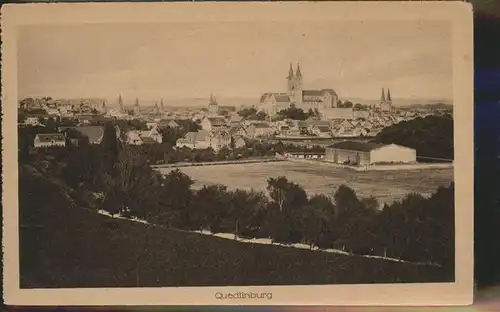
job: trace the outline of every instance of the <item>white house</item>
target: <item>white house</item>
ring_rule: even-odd
[[[53,133],[49,134],[37,134],[34,139],[34,147],[36,148],[53,147],[57,146],[64,147],[66,144],[66,140],[63,134],[59,133]]]
[[[210,131],[222,128],[226,126],[226,121],[221,117],[209,117],[205,116],[202,120],[201,122],[201,126],[203,130]]]

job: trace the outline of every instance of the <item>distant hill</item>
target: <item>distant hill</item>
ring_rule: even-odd
[[[452,104],[440,103],[434,103],[432,104],[414,104],[406,106],[407,107],[414,109],[453,109],[453,105]]]
[[[424,105],[420,107],[423,107],[426,105],[448,105],[452,106],[452,101],[440,99],[413,99],[397,98],[393,98],[392,101],[394,106],[401,107],[411,107],[415,105],[419,106],[420,105]],[[344,101],[348,100],[354,103],[358,103],[368,105],[376,105],[380,103],[380,99],[370,99],[354,98],[356,97],[350,98],[346,97],[339,100]]]

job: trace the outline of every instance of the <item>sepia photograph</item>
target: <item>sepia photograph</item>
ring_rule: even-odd
[[[206,291],[204,303],[311,304],[300,286],[346,286],[345,291],[356,304],[356,286],[387,287],[380,300],[388,300],[401,287],[453,287],[455,296],[438,299],[464,303],[472,294],[472,197],[457,202],[457,196],[472,196],[472,48],[470,7],[459,3],[413,5],[325,3],[177,4],[80,5],[80,11],[69,5],[35,5],[3,11],[3,38],[9,36],[2,48],[4,73],[3,116],[11,121],[4,128],[4,168],[11,178],[2,192],[14,201],[3,213],[15,229],[12,238],[12,284],[20,291],[49,290],[53,297],[58,289],[84,291],[123,290],[145,289],[163,290],[162,303],[177,302],[191,290]],[[332,305],[328,287],[316,290]],[[285,298],[286,288],[276,286],[289,286],[299,294]],[[384,8],[396,10],[393,19],[384,14]],[[376,297],[377,288],[360,288]],[[30,21],[21,14],[36,13]],[[406,303],[412,298],[392,298]]]

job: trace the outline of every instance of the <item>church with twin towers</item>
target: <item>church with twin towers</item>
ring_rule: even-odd
[[[339,101],[337,93],[332,89],[318,89],[314,90],[308,89],[304,89],[303,85],[304,79],[299,62],[297,63],[295,71],[292,63],[290,65],[288,73],[286,77],[286,92],[267,92],[262,95],[258,106],[260,110],[265,111],[268,115],[272,116],[281,110],[288,108],[293,104],[295,107],[300,108],[307,112],[310,109],[317,109],[334,108],[338,107]]]

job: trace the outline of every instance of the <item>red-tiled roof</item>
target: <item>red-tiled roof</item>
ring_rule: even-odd
[[[224,125],[226,124],[226,120],[225,122],[224,118],[218,117],[208,117],[208,119],[211,125],[215,126],[219,126]]]
[[[330,127],[327,125],[315,125],[315,127],[319,130],[321,131],[319,132],[330,132]]]
[[[323,91],[319,90],[303,90],[303,96],[321,96],[325,93]]]

